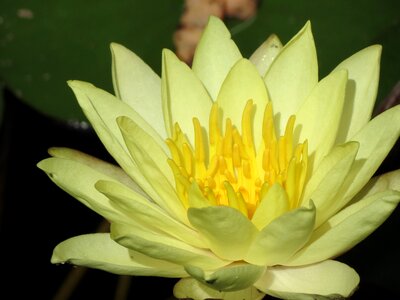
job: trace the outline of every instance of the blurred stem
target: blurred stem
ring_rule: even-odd
[[[128,297],[128,295],[131,283],[131,276],[121,275],[118,280],[114,298],[114,300],[126,300]]]

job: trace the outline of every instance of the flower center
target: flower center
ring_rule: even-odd
[[[174,128],[173,137],[166,141],[171,153],[172,159],[168,160],[175,177],[176,189],[179,197],[185,207],[189,209],[189,191],[193,182],[196,182],[203,195],[210,205],[227,205],[237,209],[250,218],[270,187],[276,183],[281,185],[286,191],[291,208],[297,207],[302,193],[307,171],[307,141],[294,145],[293,134],[295,116],[289,117],[284,135],[277,139],[273,119],[272,104],[268,103],[265,107],[262,128],[262,141],[259,149],[255,149],[253,140],[252,119],[253,102],[249,99],[242,114],[241,135],[228,117],[225,122],[225,132],[222,134],[219,124],[219,106],[214,102],[210,113],[209,122],[208,143],[203,135],[203,130],[197,118],[193,118],[195,138],[194,149],[193,149],[177,123]]]

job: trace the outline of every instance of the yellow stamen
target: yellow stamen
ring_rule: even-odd
[[[308,158],[307,141],[295,145],[293,135],[295,123],[295,115],[289,118],[284,135],[278,138],[276,136],[272,108],[272,104],[268,103],[265,108],[262,126],[262,140],[257,152],[254,145],[252,125],[254,106],[251,99],[246,104],[242,116],[241,126],[242,130],[241,135],[229,117],[225,121],[225,133],[220,132],[220,114],[218,105],[214,103],[211,109],[209,121],[208,143],[203,135],[203,129],[198,119],[193,117],[194,135],[194,151],[177,123],[175,124],[172,138],[166,141],[171,153],[169,164],[175,177],[177,193],[184,206],[189,207],[189,196],[191,183],[195,181],[209,205],[223,205],[230,206],[238,210],[250,219],[271,186],[277,183],[281,185],[286,191],[291,209],[298,207],[307,175],[307,162]]]

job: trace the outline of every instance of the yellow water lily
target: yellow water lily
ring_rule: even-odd
[[[101,140],[119,166],[112,165],[72,149],[54,148],[49,151],[52,157],[37,164],[56,184],[111,223],[111,232],[76,236],[61,243],[53,250],[52,263],[67,262],[120,274],[182,278],[173,289],[177,298],[207,299],[261,299],[267,294],[286,299],[325,299],[351,296],[359,284],[359,276],[351,267],[332,259],[351,248],[370,234],[390,215],[400,201],[400,170],[370,179],[400,135],[400,107],[396,106],[370,120],[377,92],[381,47],[376,45],[363,49],[338,65],[328,76],[319,81],[316,51],[309,21],[284,47],[274,34],[248,59],[243,58],[222,21],[212,16],[196,50],[192,68],[183,63],[169,50],[163,50],[161,79],[135,54],[118,44],[112,44],[114,96],[88,83],[76,81],[69,82],[84,112]]]

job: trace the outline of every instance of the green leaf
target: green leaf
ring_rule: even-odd
[[[156,71],[160,71],[161,49],[165,47],[172,48],[172,34],[176,29],[182,9],[182,0],[171,0],[163,1],[154,6],[153,2],[124,0],[118,1],[98,0],[82,1],[78,0],[62,1],[45,1],[5,0],[1,2],[0,50],[1,54],[0,67],[0,75],[11,90],[24,101],[47,115],[65,119],[84,119],[83,115],[64,82],[71,79],[84,79],[104,88],[108,91],[112,91],[109,46],[111,42],[119,42],[136,53]]]

